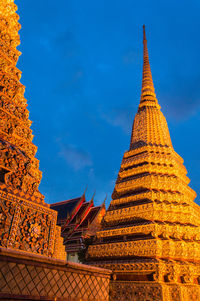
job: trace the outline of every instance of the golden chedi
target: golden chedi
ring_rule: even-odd
[[[129,152],[125,152],[112,196],[112,200],[102,223],[102,230],[98,232],[95,242],[88,248],[88,263],[113,270],[115,275],[111,288],[111,300],[150,300],[200,300],[200,291],[199,287],[200,279],[200,208],[194,201],[196,194],[188,185],[190,180],[186,177],[187,172],[183,164],[183,160],[173,149],[166,120],[160,109],[155,93],[149,61],[145,31],[144,27],[143,47],[144,45],[142,88],[140,103],[133,125]]]
[[[7,248],[57,258],[65,258],[65,254],[60,236],[60,228],[56,226],[57,214],[55,211],[49,209],[48,205],[44,203],[44,197],[38,190],[42,175],[39,169],[39,162],[35,157],[37,148],[32,142],[33,136],[30,127],[29,113],[27,109],[27,102],[24,96],[25,87],[20,82],[21,72],[16,66],[20,53],[16,48],[20,43],[20,38],[18,32],[20,28],[18,21],[19,17],[16,13],[17,7],[12,0],[0,0],[0,247]]]

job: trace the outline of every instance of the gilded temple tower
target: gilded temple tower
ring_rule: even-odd
[[[14,3],[14,0],[0,0],[0,247],[25,252],[56,258],[60,258],[64,259],[66,255],[62,243],[59,232],[60,228],[56,226],[57,213],[50,209],[48,205],[44,203],[44,198],[38,189],[42,175],[39,169],[39,162],[35,156],[37,148],[32,142],[33,136],[30,127],[29,113],[27,109],[27,103],[24,94],[25,87],[20,82],[21,72],[16,66],[20,52],[16,49],[20,42],[20,38],[18,32],[20,28],[18,21],[19,17],[16,13],[17,7]]]
[[[166,120],[160,109],[155,93],[149,61],[146,36],[144,26],[143,41],[143,68],[141,97],[138,111],[134,120],[129,151],[124,154],[110,205],[107,211],[102,224],[102,230],[97,233],[96,241],[88,249],[88,263],[113,270],[115,275],[111,288],[111,300],[199,300],[200,292],[199,288],[200,276],[200,208],[194,201],[196,194],[188,185],[190,181],[183,163],[183,159],[175,152],[172,145]]]
[[[32,198],[38,198],[42,201],[43,197],[38,191],[38,187],[41,180],[42,173],[39,170],[39,162],[35,157],[37,148],[32,142],[33,136],[30,128],[31,122],[29,119],[29,113],[27,109],[27,103],[24,94],[25,87],[20,83],[21,71],[16,66],[20,53],[16,48],[20,43],[20,38],[18,32],[20,28],[20,24],[18,22],[19,16],[14,12],[17,8],[13,1],[7,1],[1,1],[0,12],[1,13],[0,28],[1,38],[0,51],[0,117],[1,115],[0,126],[1,150],[2,151],[1,160],[1,166],[2,182],[16,190],[20,190],[24,192],[32,195]],[[8,157],[7,147],[11,156],[8,160],[4,159]]]

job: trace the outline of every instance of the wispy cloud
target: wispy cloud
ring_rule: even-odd
[[[56,49],[57,48],[64,59],[68,59],[69,57],[71,58],[77,55],[78,55],[80,48],[79,44],[78,44],[73,31],[72,30],[68,30],[58,36],[54,41],[54,45]]]
[[[46,52],[50,52],[49,53],[53,51],[52,44],[51,45],[51,40],[47,37],[41,36],[39,40],[40,44]]]
[[[83,150],[76,147],[72,145],[64,145],[66,146],[62,146],[62,151],[61,149],[60,156],[61,156],[65,159],[69,166],[70,166],[76,171],[83,169],[87,166],[92,166],[92,160],[90,154]]]
[[[82,82],[84,73],[83,69],[80,68],[76,70],[72,70],[71,73],[70,71],[66,80],[62,82],[59,82],[58,85],[53,88],[53,93],[58,94],[63,94],[67,97],[68,95],[69,97],[81,94],[83,91],[83,87]]]
[[[161,95],[162,102],[165,106],[166,110],[171,114],[172,118],[178,121],[184,120],[195,114],[200,108],[200,74],[198,74],[192,78],[190,78],[187,76],[183,77],[174,75],[174,80],[177,84],[175,85],[169,84],[169,91],[163,96]]]
[[[113,108],[107,111],[101,112],[100,115],[102,119],[111,125],[115,127],[120,127],[126,134],[130,134],[133,120],[133,114],[134,110],[133,107],[125,107],[123,108]]]
[[[171,118],[177,121],[184,121],[191,117],[192,116],[200,110],[200,97],[195,99],[193,99],[190,97],[180,97],[174,98],[176,97],[170,97],[173,98],[173,103],[169,97],[169,96],[162,98],[162,103],[164,103],[165,104],[165,111],[169,112],[169,113],[171,116]],[[167,103],[168,105],[167,107],[166,105]]]
[[[113,67],[112,65],[102,62],[98,63],[96,67],[99,71],[104,72],[108,72],[112,71]]]
[[[128,49],[124,54],[122,57],[123,61],[124,64],[127,65],[135,63],[133,64],[139,64],[139,58],[138,60],[139,55],[136,51],[132,49]]]
[[[63,86],[66,88],[66,87],[71,85],[77,82],[83,75],[83,70],[81,69],[77,70],[72,76],[72,77],[69,81],[65,82]]]

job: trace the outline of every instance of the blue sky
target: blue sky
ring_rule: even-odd
[[[146,29],[151,67],[157,96],[163,112],[167,119],[174,148],[183,157],[193,189],[200,193],[200,86],[200,41],[199,37],[200,21],[199,15],[200,5],[199,0],[183,1],[169,1],[95,0],[53,0],[16,0],[22,28],[20,32],[21,42],[19,49],[22,53],[17,67],[22,70],[22,82],[26,87],[26,94],[34,138],[34,142],[38,147],[37,157],[40,161],[40,168],[44,175],[39,190],[44,194],[47,204],[80,196],[88,185],[87,198],[88,200],[96,190],[95,203],[100,204],[107,194],[107,206],[110,201],[115,182],[124,152],[129,146],[132,122],[138,106],[140,95],[142,71],[142,25],[146,23]]]

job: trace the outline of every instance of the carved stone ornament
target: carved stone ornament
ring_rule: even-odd
[[[66,255],[60,233],[60,228],[56,226],[57,214],[55,211],[49,209],[49,205],[44,203],[44,198],[38,189],[42,177],[42,173],[39,169],[39,162],[35,156],[37,148],[32,142],[33,137],[27,107],[27,102],[24,96],[25,88],[20,82],[21,72],[16,66],[20,53],[16,48],[20,43],[20,38],[18,32],[20,28],[18,21],[19,17],[16,13],[17,7],[14,3],[14,0],[0,0],[0,247],[7,248],[37,255],[42,255],[50,258],[65,259]]]

